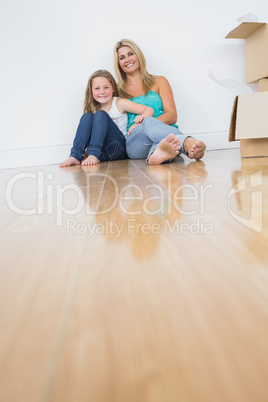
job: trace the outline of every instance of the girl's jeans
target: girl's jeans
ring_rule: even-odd
[[[102,110],[98,110],[95,114],[91,113],[86,113],[81,117],[73,143],[73,146],[71,150],[70,156],[74,157],[81,162],[83,156],[87,147],[88,150],[88,155],[93,155],[101,161],[119,160],[127,158],[126,149],[126,142],[124,136],[117,126],[106,112]]]
[[[180,139],[180,144],[181,148],[179,154],[183,153],[188,156],[183,147],[184,142],[187,137],[188,136],[184,136],[180,130],[172,126],[166,124],[155,118],[151,117],[147,117],[144,121],[132,130],[131,134],[126,136],[126,147],[129,158],[136,159],[146,159],[148,163],[149,157],[162,139],[164,139],[168,134],[173,133]]]

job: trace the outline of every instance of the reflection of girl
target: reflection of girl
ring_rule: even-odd
[[[189,137],[183,135],[176,125],[177,115],[176,108],[171,87],[166,79],[160,76],[154,76],[148,73],[146,69],[146,62],[143,54],[139,47],[133,42],[127,39],[123,39],[115,45],[114,54],[115,70],[118,80],[118,87],[120,96],[128,98],[136,102],[144,105],[151,106],[154,110],[154,118],[149,118],[142,122],[136,122],[134,114],[130,115],[128,131],[130,135],[126,137],[126,148],[129,157],[134,159],[147,158],[148,164],[159,164],[174,158],[178,153],[183,153],[192,159],[200,159],[204,155],[205,145],[202,141]]]
[[[148,116],[153,116],[154,112],[152,108],[123,99],[117,97],[118,93],[116,83],[112,75],[107,70],[99,70],[94,73],[90,77],[87,85],[84,106],[84,114],[81,119],[78,127],[69,158],[59,165],[61,167],[68,166],[80,163],[87,147],[88,156],[82,163],[82,165],[92,165],[97,164],[101,161],[124,159],[126,157],[125,140],[127,125],[127,112],[136,114],[135,122],[139,124]]]

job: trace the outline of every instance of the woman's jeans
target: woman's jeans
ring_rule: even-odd
[[[183,153],[188,156],[184,149],[183,145],[185,140],[188,136],[184,136],[180,130],[172,126],[168,125],[157,119],[152,117],[147,117],[144,121],[132,130],[131,134],[126,136],[126,147],[129,158],[136,159],[146,159],[148,163],[149,157],[157,146],[161,140],[167,137],[170,133],[174,133],[179,139],[181,148],[179,154]]]
[[[126,142],[124,136],[117,126],[106,112],[102,110],[98,110],[95,114],[91,113],[86,113],[81,117],[73,143],[70,155],[81,162],[83,156],[87,147],[88,150],[88,155],[93,155],[101,161],[119,160],[127,158],[126,149]]]

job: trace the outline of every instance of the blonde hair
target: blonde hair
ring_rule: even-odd
[[[106,70],[97,70],[90,76],[87,85],[85,93],[84,107],[83,112],[85,113],[90,112],[95,113],[100,107],[100,103],[96,101],[93,97],[92,90],[92,85],[93,79],[99,77],[103,77],[107,79],[111,84],[113,88],[114,92],[113,91],[113,96],[118,96],[118,90],[116,82],[113,76]]]
[[[146,60],[139,46],[132,41],[128,39],[122,39],[121,41],[117,42],[114,48],[114,67],[115,71],[118,81],[118,88],[120,96],[126,98],[133,98],[128,92],[126,87],[127,77],[125,72],[121,69],[119,65],[118,50],[122,47],[126,46],[132,49],[136,55],[139,61],[141,78],[146,96],[153,85],[155,81],[155,76],[147,72],[146,64]]]

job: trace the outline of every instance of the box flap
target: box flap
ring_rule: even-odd
[[[238,100],[238,97],[237,95],[234,101],[231,118],[229,133],[229,142],[235,141],[236,140],[235,137],[236,121],[237,107]]]
[[[263,92],[268,91],[268,78],[265,78],[258,81],[258,86],[259,92]]]
[[[261,27],[261,26],[266,25],[265,23],[249,22],[243,22],[229,33],[225,38],[242,39],[244,39],[251,34]]]

